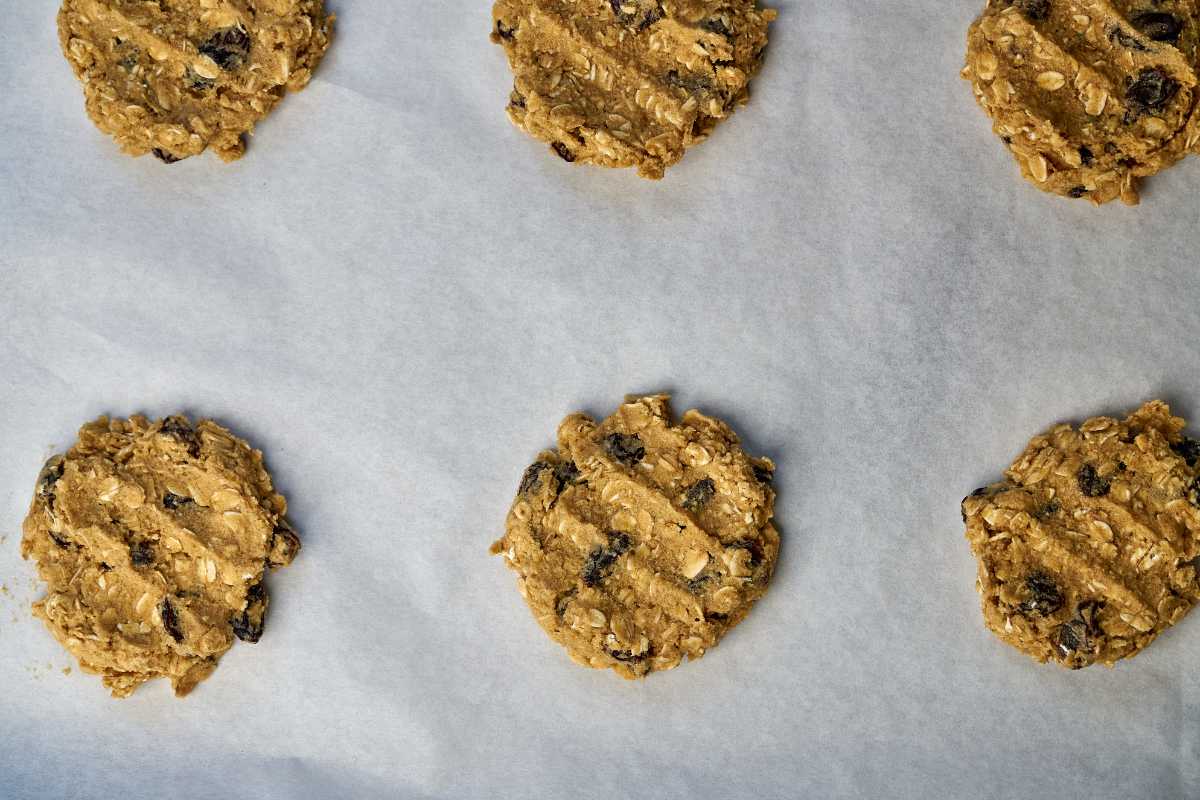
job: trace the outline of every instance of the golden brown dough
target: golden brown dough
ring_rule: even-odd
[[[181,415],[152,423],[137,415],[125,421],[103,418],[82,427],[76,444],[63,456],[55,456],[43,467],[23,530],[22,555],[35,561],[48,592],[33,608],[59,642],[78,659],[83,670],[101,675],[114,696],[127,697],[144,681],[166,676],[180,697],[211,674],[236,637],[254,643],[261,637],[269,598],[263,580],[266,569],[287,566],[300,548],[299,538],[283,518],[287,502],[275,492],[258,451],[209,420],[193,426]]]
[[[321,0],[63,0],[58,20],[61,48],[83,85],[88,114],[101,130],[114,137],[124,151],[134,156],[152,152],[167,164],[197,154],[211,146],[226,162],[241,157],[245,148],[244,136],[290,91],[298,91],[306,86],[329,44],[333,16],[325,14]]]
[[[558,427],[558,450],[546,451],[526,470],[506,523],[506,534],[491,547],[520,575],[518,587],[541,627],[581,665],[611,669],[629,679],[677,666],[683,658],[698,659],[747,614],[755,601],[765,592],[777,558],[780,537],[771,523],[775,495],[771,485],[774,466],[769,459],[748,457],[726,424],[691,409],[675,424],[665,395],[629,398],[612,416],[598,424],[583,414],[569,415]]]
[[[1006,480],[977,490],[962,502],[968,540],[979,562],[978,583],[985,622],[998,637],[1041,662],[1052,660],[1072,669],[1133,656],[1180,619],[1200,600],[1196,561],[1200,548],[1200,444],[1181,435],[1184,421],[1171,415],[1166,404],[1153,400],[1122,421],[1102,416],[1085,421],[1078,429],[1064,423],[1035,438],[1006,472]]]
[[[677,162],[688,148],[704,140],[715,125],[747,100],[749,79],[758,71],[767,41],[767,27],[777,12],[758,8],[756,0],[496,0],[492,40],[505,48],[515,80],[507,111],[514,124],[550,145],[555,153],[566,161],[616,167],[635,166],[642,177],[662,178],[665,168]]]
[[[1010,149],[1026,179],[1044,191],[1101,204],[1117,197],[1130,204],[1138,203],[1137,178],[1156,173],[1180,160],[1198,141],[1197,57],[1200,21],[1195,0],[989,0],[982,15],[969,29],[966,66],[961,75],[972,82],[978,102],[992,119],[994,131]]]

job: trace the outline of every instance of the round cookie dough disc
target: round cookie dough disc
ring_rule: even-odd
[[[100,675],[115,697],[129,696],[144,681],[166,676],[181,697],[212,672],[235,638],[255,643],[262,634],[268,601],[263,572],[290,563],[301,544],[284,518],[286,501],[274,491],[260,453],[210,420],[193,425],[180,415],[152,423],[138,415],[127,420],[100,419],[83,427],[72,450],[47,462],[39,477],[32,505],[23,525],[22,555],[35,561],[48,592],[33,608],[59,642],[78,659],[82,670]]]
[[[970,28],[964,78],[972,82],[977,100],[992,119],[994,131],[1010,149],[1026,179],[1044,191],[1101,204],[1117,197],[1130,204],[1138,202],[1137,180],[1172,165],[1195,146],[1198,136],[1197,62],[1200,19],[1194,0],[1157,0],[1153,3],[1107,0],[989,0],[982,15]]]
[[[998,637],[1041,662],[1052,660],[1074,669],[1101,662],[1107,665],[1140,652],[1168,627],[1179,621],[1200,599],[1196,560],[1200,553],[1200,444],[1181,435],[1183,420],[1173,417],[1164,402],[1150,401],[1123,421],[1105,417],[1092,418],[1077,428],[1062,424],[1035,438],[1006,472],[1006,480],[977,490],[962,503],[967,538],[979,562],[978,582],[985,623]]]
[[[558,450],[544,452],[526,471],[507,519],[505,535],[491,547],[520,575],[519,588],[540,625],[581,665],[612,669],[628,679],[675,667],[683,658],[698,659],[747,614],[754,602],[766,591],[778,554],[779,536],[772,524],[774,497],[771,460],[746,456],[728,425],[691,409],[675,424],[665,394],[631,399],[600,424],[581,414],[569,415],[558,428]]]
[[[136,0],[64,0],[58,19],[60,41],[64,53],[83,85],[88,114],[101,130],[114,137],[124,151],[135,156],[152,152],[167,164],[197,154],[211,146],[226,162],[240,157],[245,149],[244,138],[287,92],[304,88],[329,44],[333,16],[324,14],[323,0],[248,0],[238,3],[204,0],[175,0],[169,4]]]
[[[496,0],[492,40],[505,48],[515,79],[507,110],[512,123],[547,143],[565,161],[616,167],[636,166],[640,176],[657,179],[692,146],[704,140],[715,125],[748,99],[748,82],[758,69],[767,43],[767,27],[777,12],[758,8],[756,0]]]

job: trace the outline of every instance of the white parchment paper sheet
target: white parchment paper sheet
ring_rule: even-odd
[[[57,48],[53,2],[6,2],[0,33],[0,795],[6,798],[501,798],[1200,797],[1200,619],[1188,619],[1133,662],[1075,673],[1033,663],[983,630],[957,505],[962,495],[997,476],[1030,435],[1057,421],[1123,411],[1161,395],[1182,415],[1200,415],[1200,169],[1194,159],[1146,183],[1143,206],[1095,208],[1043,195],[1023,184],[958,75],[974,3],[784,0],[751,104],[656,184],[623,172],[569,167],[509,125],[503,111],[511,81],[502,51],[488,43],[489,3],[337,0],[337,40],[309,89],[284,101],[233,166],[207,155],[172,166],[126,158],[86,120],[79,88]],[[607,415],[626,392],[660,390],[731,421],[753,451],[777,460],[782,557],[772,590],[744,624],[701,661],[636,684],[577,667],[537,629],[500,560],[487,557],[523,469],[571,410]],[[261,644],[235,646],[212,679],[183,702],[157,683],[120,702],[79,671],[26,609],[39,592],[18,552],[19,529],[41,461],[95,415],[177,411],[214,417],[262,448],[305,542],[296,564],[274,577],[271,619]]]

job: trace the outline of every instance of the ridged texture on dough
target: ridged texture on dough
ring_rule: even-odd
[[[601,424],[582,414],[568,416],[558,428],[558,450],[544,452],[526,472],[507,519],[505,536],[492,546],[520,576],[519,587],[540,625],[581,665],[612,669],[628,679],[677,666],[683,658],[698,659],[747,614],[751,606],[766,590],[778,554],[779,536],[772,524],[774,492],[771,486],[772,462],[746,456],[728,425],[692,410],[676,425],[663,394],[629,400]]]
[[[759,67],[774,11],[759,8],[753,0],[496,0],[492,40],[505,47],[514,75],[514,88],[507,111],[514,124],[551,145],[554,152],[566,161],[617,167],[636,166],[642,177],[662,178],[665,168],[677,162],[688,148],[705,139],[717,122],[729,116],[748,96],[748,82]]]
[[[964,77],[972,82],[978,102],[993,120],[993,129],[1009,147],[1025,178],[1044,191],[1103,203],[1118,197],[1130,204],[1137,203],[1137,178],[1155,173],[1180,160],[1198,138],[1197,41],[1200,34],[1196,4],[1191,0],[990,0],[980,18],[970,27]]]
[[[83,85],[88,114],[100,129],[113,137],[127,154],[140,155],[152,152],[167,163],[195,155],[210,147],[225,161],[236,159],[245,151],[244,137],[288,92],[304,88],[329,44],[334,16],[325,14],[322,0],[173,0],[169,3],[138,0],[64,0],[58,17],[61,48]]]
[[[978,490],[962,502],[968,540],[979,562],[978,583],[986,625],[1000,638],[1040,661],[1053,660],[1072,669],[1133,656],[1186,614],[1200,599],[1196,561],[1200,548],[1200,444],[1180,435],[1185,422],[1171,415],[1167,405],[1154,400],[1121,421],[1106,417],[1091,418],[1077,428],[1061,424],[1033,440],[1007,471],[1005,481]]]
[[[269,597],[263,582],[265,570],[290,564],[301,543],[283,518],[287,503],[273,488],[259,452],[213,422],[203,420],[194,427],[182,416],[151,423],[141,416],[125,420],[100,419],[81,428],[77,442],[66,455],[53,457],[42,471],[23,530],[22,556],[34,559],[48,592],[33,608],[61,644],[77,657],[83,670],[99,674],[115,696],[126,696],[148,679],[167,677],[180,697],[209,675],[236,638],[254,642],[261,635]]]

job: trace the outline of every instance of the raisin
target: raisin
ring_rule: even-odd
[[[619,17],[624,17],[623,13],[621,9],[622,4],[622,0],[610,0],[610,4],[614,14]]]
[[[557,497],[567,486],[576,482],[580,474],[576,465],[570,461],[559,463],[553,467],[552,473],[555,483],[555,493]],[[552,469],[548,462],[538,461],[528,467],[523,476],[518,491],[527,494],[537,491],[541,485],[541,476],[544,471]]]
[[[551,466],[545,462],[539,461],[529,466],[525,471],[522,478],[518,489],[519,493],[528,494],[536,490],[540,487],[541,483],[540,477],[542,472]]]
[[[972,491],[968,496],[964,497],[960,504],[960,511],[964,524],[967,520],[967,514],[965,510],[965,504],[967,500],[971,498],[984,496],[988,491],[988,487],[980,487]]]
[[[165,419],[162,425],[160,432],[176,439],[187,446],[189,454],[193,457],[198,457],[200,453],[200,442],[194,430],[185,418],[180,416],[173,416]]]
[[[523,109],[526,108],[526,102],[524,97],[515,91],[510,95],[510,105],[515,108],[519,108]]]
[[[152,562],[154,553],[152,546],[147,542],[135,542],[130,545],[130,561],[132,565],[136,567],[145,566]]]
[[[1196,507],[1200,507],[1200,477],[1196,477],[1191,483],[1187,489],[1185,495],[1189,502]]]
[[[553,150],[566,162],[570,163],[575,161],[575,156],[566,145],[560,142],[554,142],[552,145]]]
[[[509,28],[505,26],[502,20],[496,20],[496,33],[501,39],[508,40],[512,40],[515,32],[516,28]]]
[[[693,512],[698,512],[715,496],[716,490],[715,483],[709,478],[705,478],[698,481],[687,489],[682,504],[684,509]]]
[[[722,622],[728,620],[728,614],[717,612],[706,612],[705,617],[706,621],[711,621]]]
[[[757,481],[762,484],[770,484],[773,482],[774,474],[773,470],[759,464],[754,464],[752,467],[754,476]]]
[[[1103,602],[1092,600],[1087,600],[1078,604],[1076,608],[1076,614],[1077,618],[1084,622],[1089,635],[1100,635],[1102,631],[1099,624],[1099,611],[1105,606]]]
[[[706,31],[728,37],[732,37],[732,33],[723,20],[716,18],[703,20],[699,24],[702,29]]]
[[[1200,459],[1200,441],[1194,440],[1186,437],[1179,442],[1174,443],[1170,445],[1171,449],[1181,457],[1183,458],[1188,467],[1193,467]]]
[[[280,519],[273,530],[269,551],[266,560],[266,565],[270,568],[278,568],[290,564],[301,547],[299,538],[294,530],[286,520]]]
[[[1050,0],[1015,0],[1014,4],[1025,17],[1032,21],[1043,21],[1049,17],[1050,13]]]
[[[647,12],[636,28],[637,32],[642,32],[663,18],[665,13],[661,5],[657,5]]]
[[[1130,17],[1131,24],[1146,37],[1154,41],[1176,43],[1183,28],[1182,22],[1172,14],[1160,12],[1144,12]]]
[[[711,83],[708,78],[701,75],[691,76],[681,76],[677,70],[672,70],[667,73],[664,79],[667,85],[675,87],[682,88],[691,93],[694,93],[711,88]]]
[[[1156,68],[1145,68],[1140,71],[1137,79],[1129,84],[1126,90],[1126,100],[1133,110],[1138,112],[1161,111],[1177,93],[1180,84]]]
[[[52,496],[57,482],[63,475],[63,465],[61,460],[56,457],[46,464],[43,468],[39,476],[36,490],[38,495],[43,496]]]
[[[250,643],[255,643],[259,641],[263,633],[266,612],[269,601],[269,597],[264,585],[260,582],[251,586],[247,591],[246,605],[243,611],[231,619],[231,624],[234,635],[240,640]]]
[[[1052,642],[1065,659],[1078,651],[1092,651],[1096,649],[1095,638],[1103,634],[1098,617],[1103,603],[1092,600],[1079,603],[1074,618],[1056,628],[1052,635]]]
[[[613,658],[618,661],[626,663],[638,663],[645,660],[649,656],[649,652],[637,654],[631,651],[615,650],[610,649],[605,651]]]
[[[36,494],[44,498],[49,509],[53,511],[56,500],[56,494],[55,490],[58,480],[63,476],[63,464],[61,458],[55,457],[44,466],[38,478],[36,489]]]
[[[1131,50],[1140,51],[1144,51],[1148,49],[1137,37],[1114,25],[1109,29],[1108,36],[1113,43]]]
[[[161,148],[155,148],[150,152],[157,158],[165,164],[171,164],[179,162],[182,159]]]
[[[168,635],[177,642],[182,642],[184,635],[174,607],[168,598],[164,598],[161,602],[159,608],[163,626]]]
[[[172,416],[164,419],[161,429],[161,433],[179,438],[194,438],[194,431],[186,419],[180,416]]]
[[[236,70],[242,65],[249,55],[251,40],[249,34],[238,25],[230,28],[216,32],[205,42],[199,46],[199,52],[208,57],[222,69],[226,71]]]
[[[639,436],[635,434],[610,433],[604,440],[604,448],[610,457],[627,467],[631,467],[642,460],[645,455],[645,448]]]
[[[1077,199],[1084,197],[1088,192],[1085,186],[1080,185],[1071,188],[1068,192],[1068,196],[1072,198]]]
[[[586,586],[593,587],[599,584],[607,572],[625,552],[631,548],[633,542],[627,534],[615,531],[608,534],[608,547],[597,546],[589,553],[581,573],[581,578]]]
[[[604,548],[597,545],[589,554],[581,573],[581,577],[585,585],[591,587],[597,585],[601,580],[603,571],[617,560]]]
[[[1086,640],[1086,631],[1082,620],[1072,620],[1058,626],[1055,630],[1053,636],[1055,645],[1064,657],[1068,656],[1080,649]]]
[[[54,532],[49,532],[50,537],[59,548],[64,549],[68,549],[72,547],[72,543],[68,540],[63,538]]]
[[[1079,153],[1082,165],[1087,166],[1093,162],[1094,158],[1093,152],[1087,146],[1081,146],[1079,149]]]
[[[1054,580],[1046,573],[1038,571],[1027,576],[1024,583],[1029,596],[1019,604],[1018,609],[1024,614],[1032,614],[1046,616],[1052,614],[1061,608],[1064,602],[1062,594]]]
[[[609,542],[609,548],[619,556],[630,550],[632,546],[632,540],[627,534],[617,531],[613,531],[608,534]]]
[[[557,483],[556,493],[560,494],[568,485],[573,485],[579,481],[580,472],[574,461],[560,462],[555,468],[554,472],[554,476]]]
[[[1108,494],[1110,487],[1109,481],[1099,476],[1096,471],[1095,467],[1090,464],[1084,464],[1077,473],[1077,480],[1081,493],[1088,497],[1100,497]]]
[[[1052,500],[1036,512],[1037,519],[1045,519],[1058,513],[1061,509],[1060,503],[1056,500]]]
[[[168,491],[164,493],[162,504],[166,509],[175,510],[186,504],[194,502],[192,498],[176,495]]]

